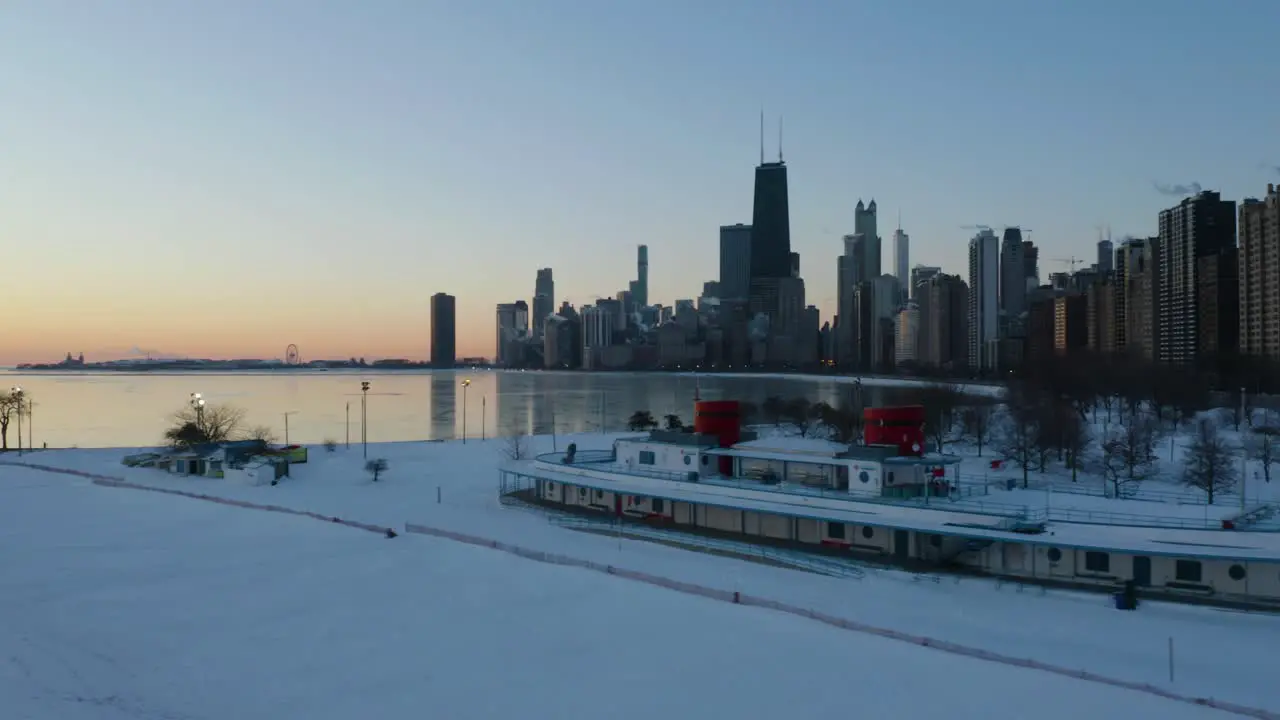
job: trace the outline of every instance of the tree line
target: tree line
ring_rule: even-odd
[[[1160,458],[1167,443],[1172,462],[1178,434],[1186,439],[1179,480],[1202,491],[1210,504],[1239,483],[1242,456],[1256,461],[1266,483],[1280,454],[1280,413],[1256,406],[1256,396],[1247,390],[1215,396],[1208,381],[1190,368],[1113,363],[1097,365],[1056,358],[1029,375],[1008,376],[997,392],[971,393],[955,382],[935,382],[898,390],[893,404],[918,405],[924,409],[924,431],[931,449],[943,453],[953,443],[968,442],[980,457],[989,450],[1021,471],[1020,486],[1029,487],[1032,473],[1045,473],[1057,467],[1069,471],[1072,482],[1079,482],[1081,471],[1102,477],[1108,497],[1131,497],[1141,482],[1161,474]],[[860,443],[864,431],[862,390],[854,384],[844,387],[834,403],[814,402],[804,398],[767,397],[761,404],[741,403],[744,424],[770,425],[802,437],[819,436],[843,443]],[[627,424],[630,430],[685,430],[683,419],[667,414],[661,423],[645,410],[634,413]],[[1239,443],[1225,434],[1227,427],[1239,432]]]

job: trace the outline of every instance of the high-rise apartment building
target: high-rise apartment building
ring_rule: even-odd
[[[431,328],[431,340],[430,358],[432,368],[449,369],[456,365],[456,300],[454,296],[441,292],[433,295],[430,302]]]
[[[1274,360],[1280,359],[1280,186],[1268,184],[1266,197],[1261,200],[1248,198],[1239,207],[1239,350],[1241,354],[1264,357]]]
[[[1016,318],[1026,311],[1026,295],[1027,287],[1023,240],[1020,228],[1010,227],[1004,229],[1000,255],[1000,309],[1007,317]]]
[[[1201,325],[1208,320],[1201,312],[1202,299],[1201,282],[1202,258],[1216,256],[1235,247],[1236,223],[1235,202],[1222,200],[1218,192],[1203,191],[1159,213],[1159,238],[1161,249],[1158,291],[1159,361],[1167,363],[1183,364],[1193,362],[1210,349],[1201,347],[1202,340]],[[1211,321],[1216,333],[1230,324],[1235,324],[1238,333],[1238,296],[1235,303],[1215,297],[1213,306],[1218,313]],[[1215,290],[1225,292],[1235,284],[1225,283],[1215,274]],[[1214,273],[1222,272],[1231,260],[1212,261]],[[1220,341],[1214,351],[1236,350],[1222,346]],[[1237,315],[1227,316],[1235,308]]]
[[[1054,352],[1059,355],[1071,354],[1088,347],[1087,298],[1084,294],[1072,292],[1055,297],[1053,301],[1054,313]]]
[[[721,299],[747,300],[749,296],[751,273],[752,243],[752,225],[739,224],[720,227],[719,271],[720,295]]]
[[[1112,273],[1107,273],[1098,276],[1086,289],[1087,305],[1087,345],[1091,352],[1106,356],[1116,353],[1118,340],[1117,321],[1119,314],[1116,306],[1119,286],[1116,276]]]
[[[969,367],[974,370],[995,370],[995,364],[991,346],[997,338],[999,312],[998,293],[999,279],[999,239],[990,229],[984,229],[972,238],[969,243],[968,352]]]
[[[533,332],[535,337],[542,337],[547,318],[555,313],[555,296],[553,274],[551,267],[537,270],[535,282],[535,289],[532,307]]]
[[[917,362],[920,330],[920,309],[916,304],[908,303],[898,312],[895,342],[895,364],[901,364],[905,362]]]
[[[919,329],[917,348],[917,360],[921,365],[950,369],[968,367],[968,326],[969,294],[967,284],[957,275],[937,274],[920,285],[916,290],[919,307]]]
[[[496,308],[496,360],[499,365],[517,366],[524,358],[518,357],[521,347],[520,343],[528,334],[529,308],[525,301],[519,300],[513,303],[499,303]]]

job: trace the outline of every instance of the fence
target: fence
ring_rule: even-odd
[[[676,543],[706,552],[726,553],[806,571],[836,577],[862,579],[865,575],[865,570],[855,564],[799,551],[789,551],[756,544],[701,536],[690,533],[627,523],[612,522],[566,514],[554,514],[547,518],[553,524],[564,528],[601,533],[615,533],[624,538]]]
[[[879,627],[801,607],[736,591],[728,591],[563,555],[544,552],[485,538],[406,522],[405,531],[498,550],[531,560],[556,565],[577,567],[684,593],[730,603],[757,607],[813,620],[845,630],[904,642],[953,654],[1005,665],[1033,669],[1057,675],[1147,694],[1186,704],[1206,707],[1258,720],[1280,720],[1280,714],[1266,710],[1214,699],[1189,696],[1150,684],[1123,680],[1081,670],[1076,670],[1032,659],[1016,657],[928,637]]]
[[[224,498],[217,496],[167,488],[162,488],[131,482],[118,478],[80,471],[28,463],[5,462],[0,464],[86,478],[99,486],[139,490],[200,500],[239,508],[273,512],[314,519],[376,533],[389,537],[396,537],[395,531],[390,528],[299,510],[277,505],[262,504]]]

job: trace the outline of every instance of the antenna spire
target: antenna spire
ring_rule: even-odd
[[[760,164],[763,165],[765,161],[764,150],[764,112],[762,106],[760,114]]]
[[[897,214],[897,228],[900,232],[901,228],[901,210],[899,207]]]
[[[778,150],[779,164],[783,163],[783,118],[780,114],[779,121],[779,143]]]

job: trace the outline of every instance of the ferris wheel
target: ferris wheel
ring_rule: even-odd
[[[301,364],[301,360],[299,350],[297,344],[289,344],[286,349],[286,356],[285,361],[288,366],[296,366]]]

